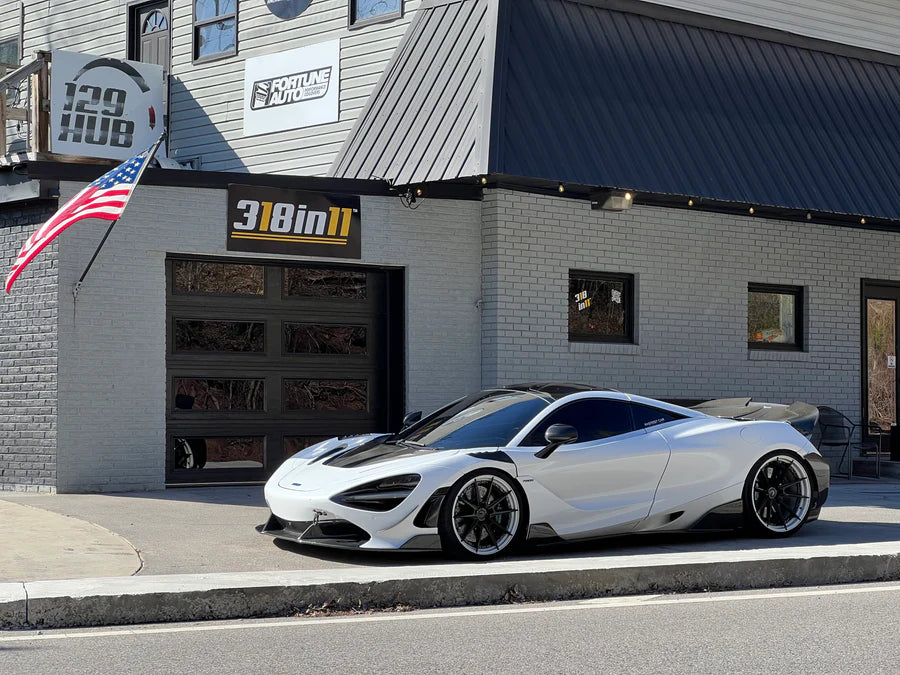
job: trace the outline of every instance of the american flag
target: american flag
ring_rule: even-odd
[[[61,208],[26,241],[18,255],[6,280],[6,293],[10,293],[13,283],[26,266],[52,241],[62,232],[77,221],[88,218],[94,218],[115,221],[121,216],[136,185],[144,169],[154,155],[159,141],[150,148],[113,169],[91,183]]]

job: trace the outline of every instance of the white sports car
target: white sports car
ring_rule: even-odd
[[[278,538],[315,545],[384,550],[441,550],[456,557],[482,559],[502,554],[523,542],[571,541],[625,533],[726,530],[744,527],[766,536],[788,536],[817,517],[829,490],[830,468],[808,439],[818,414],[816,408],[798,402],[790,406],[752,403],[750,399],[720,399],[690,409],[647,398],[582,385],[534,383],[487,390],[456,401],[426,417],[409,414],[400,433],[336,438],[311,446],[286,461],[268,481],[264,493],[272,515],[260,531]]]

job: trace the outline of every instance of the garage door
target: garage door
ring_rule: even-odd
[[[167,482],[171,484],[263,481],[286,457],[319,440],[333,436],[390,430],[402,416],[402,272],[391,270],[338,266],[288,265],[253,260],[170,258],[167,262]]]

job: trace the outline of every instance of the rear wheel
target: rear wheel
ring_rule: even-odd
[[[439,520],[439,529],[443,550],[447,553],[463,559],[487,559],[504,554],[520,543],[528,521],[527,505],[523,492],[513,479],[503,472],[492,469],[482,469],[462,477],[453,485],[444,499]]]
[[[813,498],[813,486],[808,467],[802,459],[786,451],[776,451],[760,459],[751,470],[745,482],[743,498],[746,524],[753,532],[770,537],[785,537],[796,533],[807,520]]]

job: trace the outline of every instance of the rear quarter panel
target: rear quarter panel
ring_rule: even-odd
[[[722,503],[740,498],[744,482],[754,463],[766,453],[776,450],[790,450],[802,457],[815,450],[804,437],[786,423],[778,422],[743,422],[714,418],[696,418],[660,430],[670,445],[671,457],[656,494],[651,514],[662,513],[673,510],[716,493],[722,493]]]

